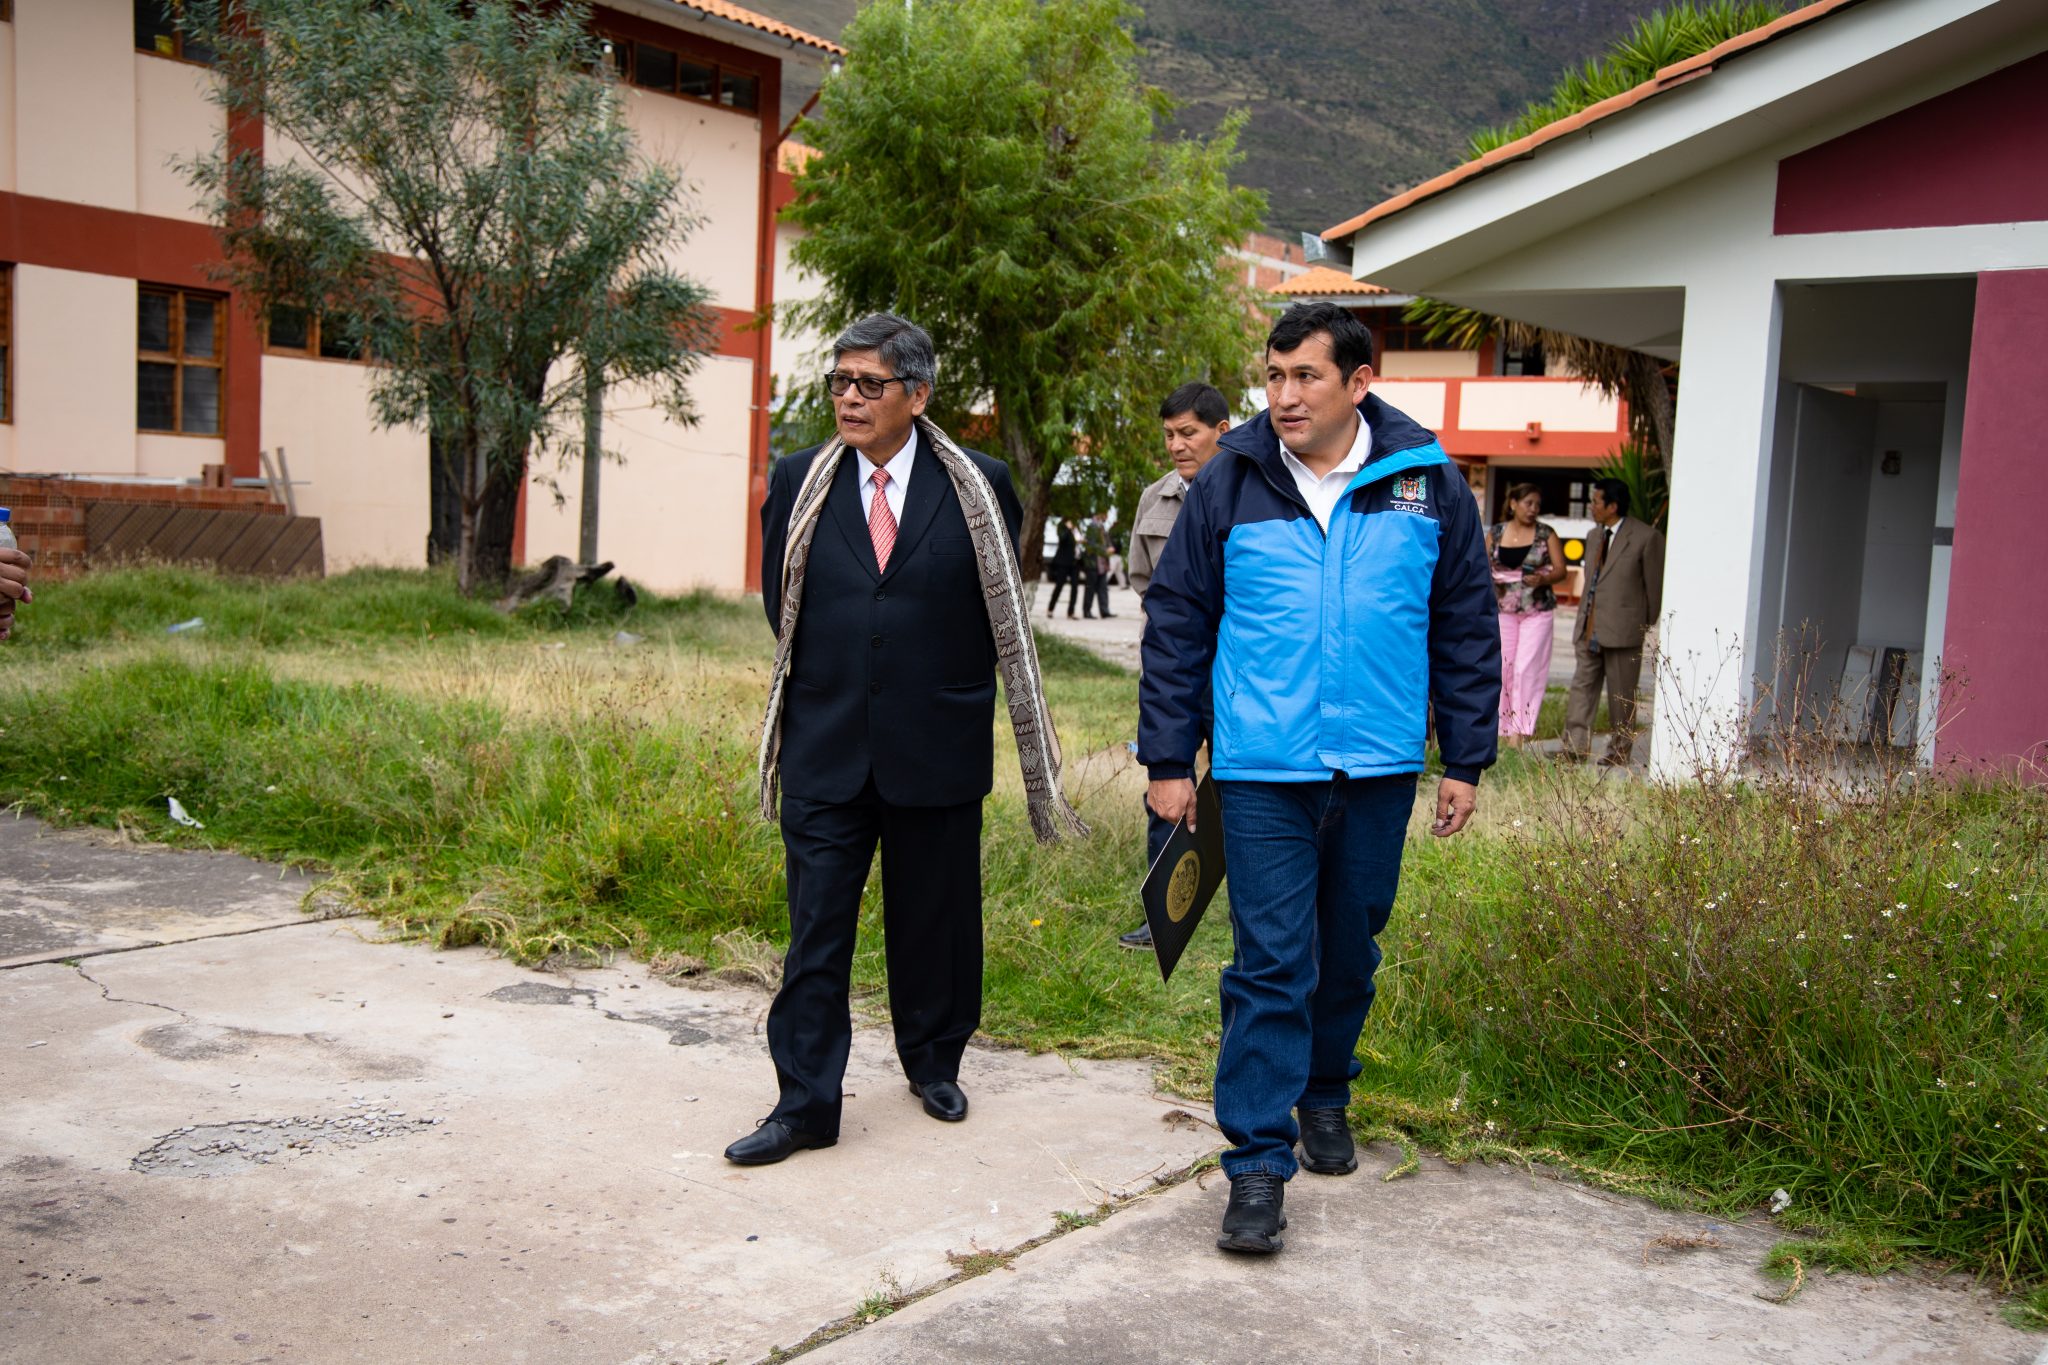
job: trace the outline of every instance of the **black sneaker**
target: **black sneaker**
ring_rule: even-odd
[[[1287,1226],[1284,1205],[1285,1182],[1281,1177],[1265,1172],[1254,1171],[1232,1178],[1229,1198],[1217,1243],[1218,1249],[1249,1254],[1271,1254],[1282,1249],[1283,1243],[1278,1233]]]
[[[1133,930],[1119,936],[1118,942],[1125,948],[1150,952],[1155,946],[1149,922],[1141,924]]]
[[[1344,1107],[1298,1109],[1302,1163],[1308,1171],[1325,1175],[1346,1175],[1356,1170],[1355,1146]]]

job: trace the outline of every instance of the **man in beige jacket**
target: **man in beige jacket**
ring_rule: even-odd
[[[1629,764],[1635,735],[1636,703],[1645,632],[1660,617],[1665,553],[1664,536],[1650,523],[1630,516],[1628,487],[1620,479],[1606,478],[1595,480],[1588,509],[1597,525],[1589,539],[1584,591],[1574,631],[1575,669],[1568,698],[1562,760],[1583,761],[1590,753],[1592,725],[1603,685],[1607,694],[1612,735],[1600,765],[1623,767]]]
[[[1142,491],[1132,526],[1127,569],[1129,584],[1142,597],[1184,505],[1188,485],[1217,452],[1219,439],[1230,428],[1228,404],[1221,392],[1207,383],[1191,382],[1178,387],[1160,406],[1166,449],[1174,467]],[[1148,809],[1147,867],[1172,833],[1173,826]],[[1118,939],[1122,946],[1146,951],[1153,947],[1149,924],[1142,923]]]

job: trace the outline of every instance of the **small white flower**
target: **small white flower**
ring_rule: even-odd
[[[1513,828],[1522,828],[1524,822],[1520,819],[1514,819],[1511,823]]]
[[[1843,941],[1851,941],[1855,938],[1853,934],[1843,933],[1841,937]]]
[[[1888,980],[1896,980],[1896,973],[1887,972],[1885,979]]]
[[[1795,935],[1795,939],[1799,941],[1805,940],[1807,936],[1805,932],[1801,931]]]
[[[1806,979],[1801,979],[1798,984],[1801,989],[1806,989],[1808,986],[1808,982]]]
[[[1995,1001],[1999,999],[1999,995],[1996,993],[1987,993],[1989,999]]]
[[[1617,1062],[1618,1069],[1626,1069],[1628,1064],[1627,1064],[1626,1060],[1621,1060]]]
[[[1896,902],[1894,908],[1897,910],[1903,910],[1907,908],[1906,903],[1902,902]]]
[[[1938,1088],[1947,1088],[1947,1083],[1945,1079],[1941,1078],[1936,1078],[1936,1084]]]
[[[1703,907],[1707,910],[1713,910],[1717,908],[1718,903],[1715,901],[1707,901]]]
[[[1896,912],[1891,909],[1885,909],[1881,911],[1882,916],[1886,918],[1892,918]]]
[[[1959,883],[1954,881],[1950,881],[1945,883],[1944,882],[1945,889],[1952,890],[1959,889]]]

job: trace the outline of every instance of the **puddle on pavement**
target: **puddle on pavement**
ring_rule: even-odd
[[[439,1118],[409,1114],[401,1110],[368,1107],[359,1113],[337,1118],[303,1117],[238,1121],[181,1127],[167,1134],[131,1159],[131,1169],[143,1174],[194,1177],[238,1175],[258,1166],[276,1164],[309,1152],[329,1148],[351,1148],[426,1131],[442,1122]]]
[[[539,982],[520,982],[498,988],[488,993],[486,998],[511,1003],[539,1005],[570,1005],[587,1006],[607,1019],[657,1028],[667,1033],[671,1045],[686,1046],[709,1041],[712,1035],[705,1030],[684,1022],[676,1016],[653,1012],[621,1013],[600,1008],[597,1004],[597,992],[591,989],[562,986]]]

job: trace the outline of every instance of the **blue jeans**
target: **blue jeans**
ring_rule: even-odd
[[[1221,1161],[1227,1177],[1260,1170],[1289,1179],[1295,1173],[1296,1109],[1348,1106],[1351,1080],[1362,1070],[1354,1052],[1374,994],[1373,975],[1382,957],[1376,940],[1385,927],[1397,890],[1405,835],[1417,789],[1414,773],[1367,779],[1332,779],[1298,783],[1219,782],[1235,958],[1221,977],[1222,1036],[1215,1083],[1215,1113],[1231,1146]]]

